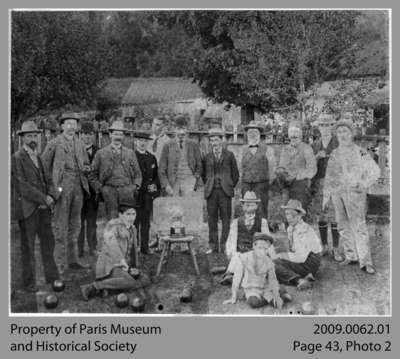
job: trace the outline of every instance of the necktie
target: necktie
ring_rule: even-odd
[[[257,148],[260,146],[258,145],[249,145],[249,148]]]
[[[179,145],[181,150],[183,149],[183,141],[179,141]]]

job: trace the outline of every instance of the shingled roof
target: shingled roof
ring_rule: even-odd
[[[123,97],[121,103],[124,105],[143,105],[163,103],[193,99],[204,97],[204,95],[197,84],[193,83],[191,79],[173,77],[169,78],[137,78],[131,79],[131,83],[130,86]]]

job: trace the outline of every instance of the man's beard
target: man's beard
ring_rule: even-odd
[[[36,150],[37,146],[37,143],[33,141],[29,143],[28,142],[28,146],[33,150]]]

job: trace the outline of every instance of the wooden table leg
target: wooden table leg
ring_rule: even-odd
[[[165,242],[164,243],[164,244],[158,265],[156,275],[157,278],[160,275],[164,259],[167,253],[167,249],[169,244]]]
[[[189,241],[188,244],[189,251],[192,257],[193,263],[195,270],[197,276],[200,276],[200,274],[197,262],[195,253]]]

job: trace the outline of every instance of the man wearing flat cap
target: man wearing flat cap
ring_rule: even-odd
[[[83,144],[76,135],[77,127],[79,120],[78,114],[73,113],[65,113],[60,117],[60,122],[63,132],[54,139],[48,143],[42,155],[42,159],[45,166],[52,175],[53,181],[58,193],[54,216],[54,232],[56,239],[56,244],[61,247],[57,253],[64,254],[64,259],[59,260],[61,269],[67,267],[73,269],[79,269],[88,268],[87,264],[79,263],[78,258],[78,239],[81,227],[81,213],[84,197],[90,194],[88,181],[86,175],[90,169],[90,165],[88,157]]]
[[[341,241],[343,245],[345,260],[340,263],[347,264],[354,262],[358,262],[360,268],[364,270],[369,274],[375,274],[375,269],[373,265],[367,225],[365,217],[366,213],[366,200],[368,188],[379,178],[380,172],[379,167],[369,154],[367,150],[358,146],[353,142],[354,130],[351,118],[346,116],[338,121],[335,126],[335,132],[338,139],[339,145],[331,154],[327,167],[323,191],[323,198],[322,207],[325,208],[331,198],[332,200]]]
[[[86,196],[83,203],[81,214],[81,230],[78,241],[79,257],[83,257],[84,253],[85,235],[89,251],[89,255],[95,255],[97,244],[97,219],[98,205],[99,205],[95,190],[89,182],[90,192],[90,196]],[[95,129],[92,121],[84,120],[81,125],[81,138],[84,145],[90,163],[91,164],[98,149],[95,143]]]
[[[97,152],[92,163],[92,170],[89,176],[90,181],[98,195],[103,197],[105,205],[107,220],[118,217],[118,207],[119,203],[123,198],[127,199],[136,200],[137,193],[142,183],[142,176],[135,152],[122,144],[126,130],[123,121],[116,120],[109,128],[111,143]]]
[[[161,187],[158,175],[158,167],[156,157],[148,151],[148,147],[152,140],[152,138],[150,134],[143,132],[138,132],[134,134],[135,140],[135,151],[142,175],[142,183],[138,192],[138,212],[136,217],[135,224],[139,236],[140,250],[142,254],[147,254],[149,251],[149,240],[150,222],[153,209],[153,202],[160,194]]]
[[[204,196],[207,201],[208,222],[209,230],[209,252],[218,252],[224,248],[228,237],[232,208],[232,199],[234,196],[234,189],[239,179],[239,174],[235,157],[233,153],[222,146],[224,134],[221,129],[216,128],[210,129],[208,135],[212,149],[206,156],[204,160],[203,180],[205,184],[204,192]],[[222,224],[222,228],[220,241],[218,241],[218,219],[221,218]]]
[[[44,270],[45,279],[47,283],[51,283],[60,276],[54,258],[54,250],[55,242],[51,225],[51,211],[58,196],[53,184],[52,178],[45,168],[37,152],[38,134],[41,132],[33,121],[26,121],[18,132],[23,144],[21,148],[13,155],[11,169],[11,179],[12,189],[16,196],[16,210],[15,214],[19,224],[21,240],[21,251],[22,273],[24,288],[28,291],[36,291],[35,256],[35,238],[37,234],[40,240],[41,257]]]
[[[269,191],[269,186],[273,176],[275,164],[275,159],[274,152],[270,146],[260,142],[260,137],[265,128],[251,121],[245,128],[248,143],[244,148],[241,161],[242,189],[242,197],[248,191],[252,191],[256,193],[257,197],[260,201],[260,205],[258,210],[263,218],[268,219],[268,213]]]

